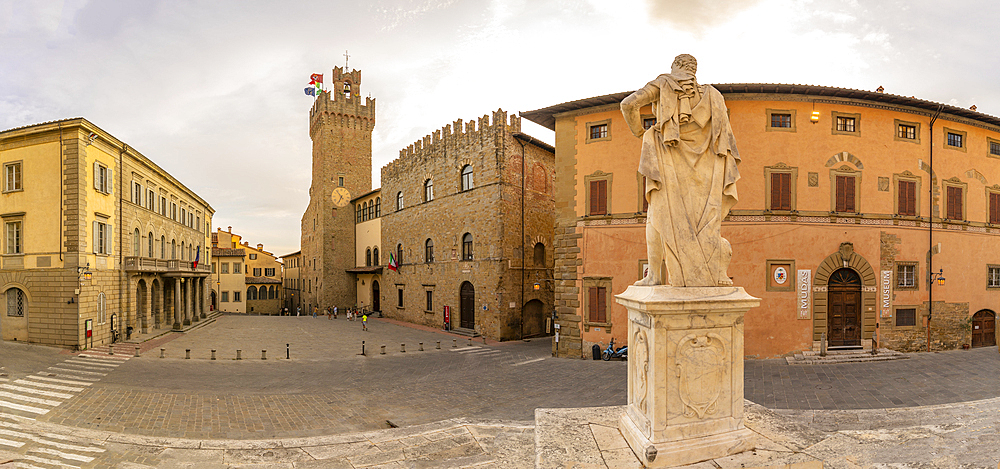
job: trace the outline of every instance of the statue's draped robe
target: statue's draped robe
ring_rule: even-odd
[[[660,234],[671,286],[715,286],[728,281],[727,270],[731,253],[729,243],[720,236],[721,222],[738,200],[735,183],[739,178],[738,168],[739,156],[722,95],[711,85],[698,86],[701,99],[693,103],[691,90],[692,80],[681,80],[664,73],[643,88],[660,96],[653,104],[653,111],[658,122],[643,134],[639,172],[646,177],[645,193],[649,203],[648,222]]]

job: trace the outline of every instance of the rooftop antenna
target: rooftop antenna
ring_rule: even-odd
[[[348,52],[346,49],[344,54],[345,58],[345,72],[347,72],[350,70],[348,66],[349,56]]]

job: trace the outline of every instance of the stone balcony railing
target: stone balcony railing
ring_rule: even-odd
[[[159,259],[142,257],[125,257],[124,262],[124,267],[126,271],[130,272],[153,273],[151,272],[164,273],[210,273],[211,269],[209,265],[205,263],[200,263],[195,269],[192,262],[188,261]]]

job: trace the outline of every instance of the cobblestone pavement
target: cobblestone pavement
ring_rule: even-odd
[[[530,425],[536,408],[625,405],[626,362],[552,359],[549,339],[500,343],[474,340],[426,328],[399,325],[387,320],[370,319],[368,332],[362,332],[360,323],[322,318],[221,316],[212,323],[187,333],[169,333],[144,344],[141,359],[118,352],[113,358],[97,350],[74,354],[26,344],[0,343],[0,462],[16,457],[34,466],[56,466],[105,467],[110,461],[128,467],[166,467],[202,457],[209,453],[183,453],[187,446],[204,449],[220,445],[205,468],[295,460],[307,467],[368,467],[360,455],[393,452],[469,459],[467,466],[499,467],[494,438],[531,445]],[[912,355],[909,360],[831,365],[789,365],[783,360],[746,360],[746,398],[772,409],[877,409],[953,403],[1000,396],[1000,364],[996,348]],[[336,444],[359,443],[298,460],[303,446],[325,446],[323,438],[349,434],[354,437]],[[450,426],[429,430],[419,438],[384,436],[380,447],[369,438],[376,433],[425,428],[448,421]],[[292,452],[239,453],[250,448],[294,448]],[[337,458],[345,455],[338,464],[308,466],[308,460]],[[476,441],[482,452],[471,451],[468,437]],[[449,449],[429,443],[443,437]],[[524,454],[513,467],[528,467]],[[826,414],[807,414],[821,422]],[[365,340],[367,356],[358,355]],[[267,349],[267,361],[260,358],[261,349]],[[285,358],[285,344],[289,344],[290,359]],[[237,348],[244,359],[235,361]],[[190,348],[192,359],[182,358]]]
[[[907,359],[878,362],[811,365],[787,365],[785,360],[745,360],[745,395],[747,399],[771,409],[834,410],[896,408],[944,404],[1000,397],[1000,357],[997,346],[933,353],[913,353]]]

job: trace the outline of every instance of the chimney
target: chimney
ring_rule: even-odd
[[[228,226],[228,230],[227,230],[230,234],[232,230],[232,227],[230,226]]]
[[[258,243],[257,246],[257,250],[262,251],[263,251],[263,244]]]

